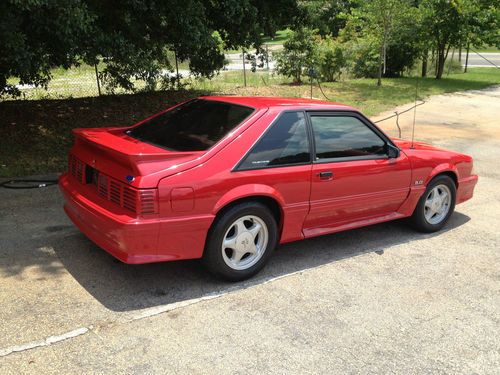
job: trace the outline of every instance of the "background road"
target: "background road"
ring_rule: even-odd
[[[497,374],[500,367],[500,236],[498,231],[500,206],[500,126],[500,88],[432,97],[417,113],[416,138],[471,154],[476,158],[475,168],[481,177],[473,200],[460,206],[442,233],[426,235],[415,233],[402,222],[393,222],[281,246],[265,270],[254,279],[241,284],[230,284],[213,280],[196,261],[137,266],[122,265],[91,243],[72,226],[62,211],[60,195],[56,187],[22,191],[0,189],[0,374],[44,373],[128,374],[173,373],[207,374],[290,373],[426,373]],[[404,137],[410,137],[412,112],[400,118]],[[380,123],[391,135],[397,135],[394,120]]]
[[[475,53],[471,51],[469,55],[468,66],[473,67],[494,67],[494,65],[500,67],[500,53],[494,53],[480,52],[480,54]],[[466,53],[462,53],[462,64],[465,64]]]

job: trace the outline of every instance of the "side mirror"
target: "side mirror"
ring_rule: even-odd
[[[400,150],[395,146],[394,146],[391,144],[387,143],[386,146],[386,151],[389,158],[398,158],[400,154]]]

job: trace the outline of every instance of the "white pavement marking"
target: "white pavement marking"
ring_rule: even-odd
[[[228,288],[217,293],[209,294],[196,298],[167,304],[145,309],[127,319],[122,320],[121,323],[127,323],[151,317],[180,308],[185,307],[204,301],[215,299],[237,291],[244,290],[258,286],[261,286],[281,279],[312,270],[321,268],[326,266],[327,264],[317,266],[308,268],[260,281],[258,280],[253,283]],[[94,327],[92,325],[88,327],[82,327],[65,333],[61,335],[54,336],[50,336],[44,339],[0,349],[0,357],[4,357],[13,353],[26,351],[35,348],[48,346],[56,343],[77,337],[86,334]]]
[[[262,286],[280,279],[303,273],[312,270],[321,268],[327,265],[321,265],[312,267],[296,271],[286,274],[267,279],[262,281],[258,280],[256,282],[228,288],[217,293],[208,294],[200,297],[158,306],[145,309],[134,315],[130,318],[124,320],[127,322],[135,321],[154,316],[180,308],[185,307],[204,301],[215,299],[226,295],[235,292],[252,288],[258,286]]]
[[[57,336],[50,336],[42,340],[34,341],[27,343],[13,346],[2,349],[0,349],[0,357],[6,356],[12,353],[26,351],[34,348],[48,346],[53,344],[59,342],[79,336],[85,334],[89,331],[89,328],[83,327],[76,329]]]

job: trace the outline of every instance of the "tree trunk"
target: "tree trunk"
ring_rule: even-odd
[[[242,50],[243,69],[244,86],[245,88],[247,85],[246,78],[245,55],[245,50]]]
[[[443,50],[439,50],[438,53],[437,63],[436,76],[435,78],[437,79],[441,79],[442,77],[443,72],[444,68],[444,52]]]
[[[382,62],[384,47],[384,43],[382,43],[379,53],[378,68],[377,86],[381,86],[382,70]]]
[[[447,73],[447,75],[448,77],[451,71],[452,66],[455,52],[455,47],[453,47],[452,54],[450,62]]]
[[[445,45],[444,46],[440,46],[438,52],[437,50],[438,57],[437,66],[436,79],[441,79],[443,74],[445,62],[447,57],[448,53],[450,47],[448,45],[447,49]]]
[[[427,75],[428,57],[428,53],[429,52],[425,51],[422,57],[422,68],[421,75],[422,77],[426,77]]]
[[[467,44],[466,53],[466,58],[465,62],[464,73],[466,73],[467,72],[468,62],[470,46],[470,45],[469,41]]]

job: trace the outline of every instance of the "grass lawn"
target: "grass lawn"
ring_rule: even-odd
[[[483,52],[487,52],[500,53],[500,48],[493,46],[488,45],[477,49],[473,48],[476,50],[480,53]]]
[[[376,87],[376,79],[352,79],[344,81],[331,83],[320,83],[325,95],[331,100],[350,105],[360,109],[369,116],[377,114],[398,105],[414,101],[416,81],[418,80],[419,87],[418,96],[422,98],[431,95],[459,91],[484,88],[491,85],[500,84],[500,70],[493,68],[469,68],[468,73],[452,73],[441,80],[436,80],[432,77],[422,78],[409,77],[397,78],[383,78],[381,87]],[[197,90],[238,95],[274,96],[297,97],[310,97],[310,86],[306,76],[302,85],[292,85],[288,79],[283,77],[264,72],[254,73],[247,73],[247,87],[243,87],[243,71],[234,71],[221,74],[212,80],[193,81],[191,87]],[[316,83],[313,88],[313,99],[325,99]]]
[[[282,46],[285,41],[289,38],[291,32],[293,32],[289,29],[283,29],[285,30],[281,30],[277,31],[274,37],[265,37],[261,40],[263,45],[274,46]],[[228,49],[224,51],[227,54],[238,54],[242,52],[242,49]],[[253,48],[248,49],[252,51],[256,50]]]
[[[82,63],[81,65],[70,69],[56,68],[51,70],[52,78],[48,85],[48,89],[28,87],[21,87],[22,97],[30,100],[53,99],[61,99],[70,97],[75,98],[83,97],[98,96],[98,89],[95,70],[95,66],[91,66]],[[167,55],[175,73],[175,56],[173,52],[169,51]],[[179,61],[178,66],[179,70],[185,70],[189,69],[189,62],[185,61],[183,62]],[[141,89],[145,87],[144,81],[136,80],[135,83],[137,89]],[[8,81],[9,84],[18,84],[19,80],[11,77]],[[104,70],[104,63],[98,64],[98,71]],[[126,93],[121,89],[116,89],[117,94]],[[105,90],[101,83],[101,92],[105,94]]]
[[[243,72],[224,72],[212,80],[192,80],[188,90],[179,91],[140,93],[136,94],[82,98],[44,100],[4,101],[0,103],[0,177],[7,177],[63,171],[66,167],[67,152],[72,142],[71,129],[79,127],[125,126],[133,123],[178,102],[204,94],[222,94],[306,97],[310,97],[310,87],[306,82],[301,85],[291,85],[287,79],[267,73],[247,73],[247,87],[243,87]],[[383,87],[376,87],[374,79],[356,79],[333,83],[322,83],[323,90],[329,99],[357,107],[369,116],[382,112],[400,104],[409,103],[414,100],[416,78],[383,79]],[[432,78],[419,79],[419,97],[450,92],[483,88],[500,83],[500,70],[492,68],[471,68],[467,74],[459,73],[450,75],[439,81]],[[324,99],[316,85],[313,89],[313,98]]]
[[[292,31],[289,29],[283,29],[285,30],[280,30],[276,32],[276,34],[273,38],[267,37],[263,38],[263,44],[276,45],[282,45],[289,38],[290,34]]]

